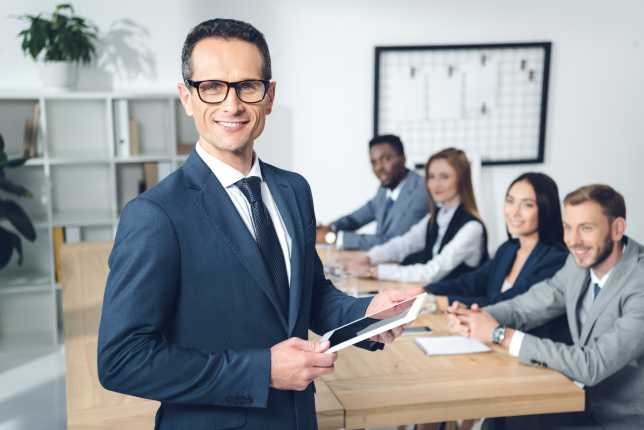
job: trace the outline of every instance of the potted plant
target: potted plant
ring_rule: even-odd
[[[51,16],[37,15],[24,15],[17,17],[30,25],[18,34],[23,52],[34,59],[41,67],[41,77],[45,85],[52,88],[65,89],[74,87],[76,83],[79,63],[89,64],[95,56],[95,43],[97,39],[98,31],[97,27],[83,18],[75,15],[72,4],[58,4]]]
[[[18,204],[13,201],[0,198],[0,223],[6,220],[10,223],[14,230],[21,234],[26,240],[33,241],[36,239],[36,233],[33,225],[29,217],[26,213]],[[5,150],[5,144],[2,136],[0,133],[0,190],[21,197],[32,197],[32,194],[23,186],[12,182],[6,177],[5,168],[15,168],[21,166],[26,162],[28,158],[24,156],[16,159],[9,160]],[[19,235],[4,226],[0,225],[0,269],[6,266],[10,261],[14,251],[17,251],[19,259],[17,264],[22,264],[23,257],[22,246],[22,242]]]

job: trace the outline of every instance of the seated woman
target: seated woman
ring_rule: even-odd
[[[494,257],[476,270],[454,279],[431,283],[425,287],[425,291],[437,296],[438,308],[444,308],[456,301],[469,306],[475,303],[484,306],[508,299],[525,292],[533,285],[554,275],[564,264],[568,254],[563,241],[563,226],[557,184],[548,176],[541,173],[526,173],[513,180],[506,193],[504,208],[505,223],[509,239],[499,247]],[[566,318],[561,318],[532,332],[559,341],[571,341]]]
[[[412,227],[404,234],[371,249],[366,256],[349,261],[346,268],[350,275],[392,281],[429,283],[444,279],[451,279],[473,270],[488,259],[486,229],[479,217],[472,186],[470,165],[463,151],[451,147],[431,155],[425,168],[427,186],[434,203],[429,214]],[[382,264],[387,262],[400,264]]]

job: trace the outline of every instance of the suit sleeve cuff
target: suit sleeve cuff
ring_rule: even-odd
[[[520,352],[522,343],[525,335],[525,333],[517,330],[515,330],[512,337],[509,348],[509,354],[515,357],[519,357]]]

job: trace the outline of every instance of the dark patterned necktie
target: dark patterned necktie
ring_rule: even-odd
[[[273,222],[267,209],[263,202],[261,194],[261,178],[254,176],[239,180],[235,184],[244,195],[250,204],[252,217],[255,230],[255,238],[266,267],[269,273],[277,296],[281,307],[285,315],[288,315],[289,289],[288,279],[283,252],[278,239]]]
[[[594,287],[593,294],[593,299],[596,299],[598,294],[601,292],[601,287],[596,283],[594,283],[593,286]]]

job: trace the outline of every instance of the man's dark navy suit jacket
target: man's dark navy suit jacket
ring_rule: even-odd
[[[104,300],[99,333],[98,368],[100,382],[109,390],[161,401],[156,418],[156,429],[212,430],[232,428],[255,429],[316,429],[314,385],[301,392],[270,389],[270,347],[290,337],[307,338],[308,329],[321,333],[363,316],[370,299],[354,299],[337,290],[324,276],[322,265],[315,249],[316,224],[311,191],[305,179],[299,175],[262,163],[261,170],[292,240],[290,299],[288,316],[281,311],[256,243],[221,184],[194,150],[183,166],[155,187],[131,201],[123,211],[109,262],[110,269]]]

